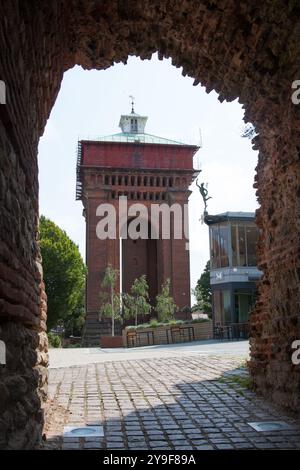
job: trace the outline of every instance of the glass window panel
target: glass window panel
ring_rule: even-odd
[[[232,266],[238,266],[238,248],[237,229],[237,225],[232,225],[231,228],[231,236],[232,254]]]
[[[243,225],[239,225],[238,228],[238,236],[239,256],[239,266],[247,266],[246,261],[246,249],[245,230],[245,226]]]
[[[237,321],[240,323],[244,323],[248,322],[249,318],[249,313],[252,307],[253,303],[253,293],[250,291],[246,292],[236,291],[235,296],[236,300],[235,301],[237,312]]]
[[[216,267],[214,266],[215,262],[214,261],[213,244],[213,235],[212,228],[211,226],[209,231],[210,241],[210,260],[211,268],[212,268]]]
[[[248,266],[256,266],[257,263],[256,258],[256,247],[258,239],[258,231],[257,227],[255,225],[251,226],[246,226],[247,244],[247,248]]]
[[[211,254],[212,268],[219,268],[220,266],[220,254],[219,239],[218,226],[214,226],[212,227],[211,228]]]
[[[225,267],[229,266],[229,256],[228,252],[229,242],[228,225],[220,225],[219,228],[219,238],[220,258],[220,265],[221,267]]]

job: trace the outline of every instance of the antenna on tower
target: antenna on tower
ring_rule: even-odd
[[[200,126],[199,129],[199,146],[201,149],[203,145],[202,138],[202,134]]]
[[[135,113],[134,109],[134,105],[135,97],[133,95],[129,95],[129,97],[131,100],[131,107],[132,105],[131,113],[133,114]]]

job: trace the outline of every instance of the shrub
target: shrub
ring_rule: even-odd
[[[159,321],[168,321],[174,318],[174,314],[177,308],[172,296],[170,294],[170,279],[167,279],[165,283],[162,286],[161,293],[156,296],[156,305],[155,309],[157,313]]]
[[[212,320],[208,319],[201,318],[199,319],[195,319],[187,321],[186,323],[202,323],[207,322]]]
[[[60,348],[62,343],[61,344],[61,340],[60,336],[57,335],[53,333],[49,332],[48,335],[48,337],[49,347],[56,348]]]
[[[133,317],[135,320],[135,326],[138,326],[138,314],[149,315],[151,310],[151,306],[149,302],[149,287],[145,275],[139,276],[141,278],[136,278],[133,283],[131,287],[130,294],[125,294],[123,300],[124,311],[125,317],[129,318]]]
[[[166,326],[170,325],[171,326],[177,326],[181,325],[185,323],[183,320],[170,320],[170,321],[166,323]]]
[[[140,329],[149,328],[149,324],[140,324],[136,326],[135,325],[135,329]]]

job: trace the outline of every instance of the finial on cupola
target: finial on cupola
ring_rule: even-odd
[[[135,114],[134,107],[134,103],[135,97],[132,95],[129,96],[129,97],[131,100],[131,107],[132,105],[131,113],[134,114]]]

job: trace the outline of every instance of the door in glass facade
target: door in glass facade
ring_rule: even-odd
[[[231,299],[230,290],[223,290],[215,290],[212,294],[213,298],[214,320],[215,325],[221,325],[230,324],[232,320],[231,319]]]
[[[254,302],[254,296],[253,291],[242,291],[236,290],[234,295],[235,299],[235,312],[236,322],[239,323],[247,323],[249,320],[249,314]]]

